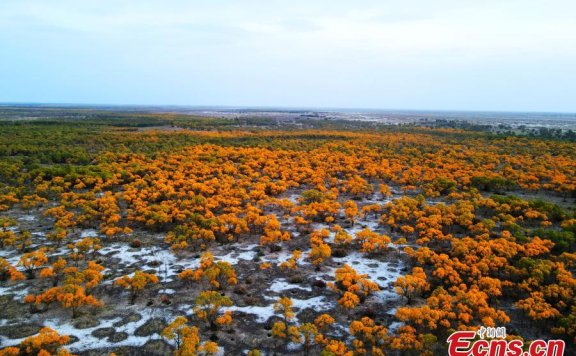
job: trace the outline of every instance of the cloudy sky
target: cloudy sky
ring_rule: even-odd
[[[181,0],[107,0],[89,1],[67,0],[0,0],[0,102],[18,102],[267,106],[530,111],[553,111],[576,112],[576,0],[356,0],[288,0],[284,1],[218,0],[203,1]]]

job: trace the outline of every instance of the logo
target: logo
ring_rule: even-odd
[[[459,331],[455,332],[448,337],[447,341],[449,345],[448,352],[448,356],[564,356],[565,342],[562,340],[535,340],[524,349],[524,344],[522,340],[506,340],[506,329],[502,327],[495,328],[491,327],[482,327],[477,331]]]

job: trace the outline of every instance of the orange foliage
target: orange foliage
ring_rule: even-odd
[[[73,356],[62,346],[70,342],[70,336],[61,336],[54,330],[48,327],[43,327],[37,335],[31,336],[25,339],[16,347],[14,347],[0,351],[4,355],[31,355],[46,356],[50,355],[67,356]]]
[[[206,252],[202,255],[199,268],[195,270],[186,269],[177,276],[184,281],[198,281],[202,279],[206,280],[214,289],[222,289],[227,285],[235,285],[237,282],[237,277],[234,269],[229,262],[221,261],[214,262],[214,257],[210,252]]]
[[[130,299],[132,304],[133,304],[136,298],[147,285],[159,283],[159,279],[156,275],[147,273],[137,270],[132,277],[126,275],[116,280],[114,284],[122,287],[130,291],[131,295]]]

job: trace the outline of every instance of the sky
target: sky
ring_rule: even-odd
[[[76,103],[83,104],[192,105],[406,109],[576,112],[576,0],[355,0],[261,0],[209,0],[107,0],[89,1],[67,0],[0,0],[0,102]]]

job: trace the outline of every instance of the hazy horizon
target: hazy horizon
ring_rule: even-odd
[[[432,3],[421,0],[412,2],[363,0],[354,3],[324,0],[315,2],[248,1],[238,2],[221,0],[208,3],[196,1],[102,1],[95,3],[80,3],[69,0],[0,2],[0,45],[4,49],[0,61],[0,102],[12,104],[41,103],[52,105],[229,107],[252,108],[296,108],[418,111],[576,113],[576,67],[576,3],[565,0],[540,1],[490,0],[481,3],[443,0]]]
[[[478,113],[541,114],[549,114],[576,115],[576,111],[530,111],[508,110],[482,110],[468,109],[464,110],[446,109],[406,108],[344,107],[326,107],[304,106],[269,106],[247,105],[204,105],[200,104],[196,105],[178,104],[125,104],[119,103],[115,104],[105,103],[88,103],[44,102],[0,102],[0,106],[5,107],[29,107],[70,108],[112,108],[116,109],[129,108],[158,108],[193,109],[197,110],[204,109],[243,110],[255,110],[288,111],[292,110],[301,111],[356,111],[367,112],[371,111],[378,112],[420,112],[424,113],[428,112]]]

